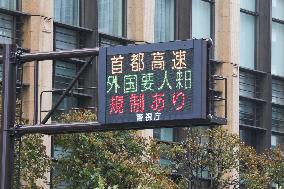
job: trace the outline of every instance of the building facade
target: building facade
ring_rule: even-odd
[[[121,45],[172,41],[193,38],[212,38],[214,43],[210,53],[211,59],[218,60],[215,74],[222,75],[228,79],[228,108],[227,112],[228,124],[225,128],[234,133],[239,133],[241,138],[250,145],[256,148],[259,152],[266,148],[284,144],[284,0],[278,0],[0,0],[0,43],[14,43],[33,52],[86,48],[90,48],[98,46]],[[35,105],[34,83],[36,63],[32,62],[25,65],[21,70],[23,74],[23,80],[21,84],[23,112],[23,116],[32,123],[39,123],[74,77],[80,68],[85,59],[46,61],[38,63],[39,90],[37,96],[39,103]],[[57,110],[57,114],[76,109],[87,108],[97,112],[97,97],[91,98],[97,94],[96,62],[94,62],[78,81],[70,94],[66,97]],[[149,136],[168,141],[180,141],[183,136],[183,130],[173,128],[140,131],[143,136]],[[53,156],[56,156],[58,149],[50,136],[45,136],[46,145]],[[215,110],[217,114],[223,115],[224,104],[220,104]],[[48,122],[55,122],[57,116],[53,116]],[[221,92],[225,90],[222,86],[217,86]],[[33,114],[35,108],[39,109],[37,115]]]

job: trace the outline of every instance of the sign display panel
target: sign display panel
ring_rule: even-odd
[[[207,43],[203,40],[188,40],[186,41],[180,41],[164,43],[124,46],[103,48],[100,52],[99,62],[99,98],[99,121],[103,124],[128,123],[143,123],[154,124],[160,121],[170,121],[172,122],[181,120],[206,119],[206,84],[207,76],[206,72],[207,58]]]

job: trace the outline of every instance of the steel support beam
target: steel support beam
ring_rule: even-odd
[[[48,60],[52,60],[68,58],[74,58],[91,56],[95,56],[99,54],[99,48],[95,48],[91,49],[80,49],[65,51],[56,51],[48,52],[30,53],[26,53],[21,55],[20,54],[18,58],[23,62],[35,61],[35,60],[39,61]]]
[[[23,126],[19,125],[14,127],[11,131],[20,136],[28,134],[50,134],[54,135],[56,134],[79,133],[93,132],[106,131],[129,130],[137,130],[146,129],[161,128],[184,127],[188,127],[189,125],[188,120],[181,121],[177,124],[175,120],[171,121],[165,121],[154,122],[156,123],[151,122],[143,123],[145,122],[125,123],[123,125],[111,124],[105,125],[98,122],[98,121],[82,123],[78,123],[48,124],[42,124],[27,126],[29,125]],[[219,118],[215,118],[205,120],[203,119],[199,120],[195,120],[195,123],[189,124],[193,127],[197,126],[212,125],[220,124],[213,122]]]
[[[16,45],[4,45],[3,52],[3,76],[2,99],[2,123],[0,127],[0,157],[1,161],[0,170],[0,189],[12,189],[13,167],[14,151],[14,139],[9,130],[14,127],[15,122],[16,104],[16,66],[17,68],[16,61],[14,52],[16,51]]]
[[[117,125],[103,125],[100,123],[96,121],[97,122],[76,123],[51,124],[46,124],[27,126],[16,126],[13,130],[16,134],[22,136],[22,135],[31,134],[52,134],[50,135],[59,134],[81,133],[92,132],[98,132],[102,131],[103,132],[108,131],[129,130],[129,129],[136,130],[140,130],[142,129],[136,126],[138,125],[132,124],[126,124],[120,127],[117,127]],[[185,124],[175,125],[175,127],[184,127],[189,124],[187,123],[183,123]],[[161,128],[172,127],[173,127],[173,125],[169,125],[161,124]],[[148,129],[156,128],[156,126],[149,126]]]
[[[27,134],[40,134],[38,133],[45,134],[58,134],[77,133],[91,132],[98,131],[114,130],[110,128],[106,129],[106,127],[97,122],[89,122],[87,123],[76,123],[56,124],[46,124],[42,125],[24,126],[16,126],[14,129],[15,133],[16,133],[21,136]]]
[[[84,64],[79,71],[76,76],[68,86],[61,96],[59,98],[57,102],[56,103],[44,118],[41,122],[41,124],[45,124],[48,120],[58,107],[62,101],[63,101],[65,97],[71,90],[79,78],[85,70],[91,63],[95,57],[94,55],[93,57],[91,57],[89,61]]]
[[[82,57],[93,56],[97,56],[99,53],[99,48],[97,47],[98,48],[82,49],[78,49],[66,51],[55,51],[47,52],[29,53],[21,53],[17,54],[17,57],[20,61],[22,63],[33,61],[53,60],[60,59],[77,58]],[[3,61],[3,56],[0,56],[0,63],[4,62]]]

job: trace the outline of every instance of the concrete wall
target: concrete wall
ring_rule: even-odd
[[[150,43],[154,42],[154,25],[155,5],[155,1],[151,0],[131,0],[127,2],[127,38],[137,41],[137,43],[141,43],[148,42]],[[147,130],[138,131],[140,135],[146,138],[151,137],[153,137],[153,130],[151,129],[145,129]]]
[[[132,0],[127,2],[127,38],[140,42],[154,42],[154,25],[155,5],[155,1],[151,0]]]
[[[24,34],[23,39],[23,47],[31,50],[31,52],[48,51],[52,51],[53,49],[53,0],[22,0],[22,11],[31,14],[32,16],[25,20],[23,30]],[[34,62],[31,62],[24,65],[24,83],[28,83],[28,87],[24,91],[23,106],[24,118],[28,119],[30,123],[34,123],[34,118],[33,114],[34,108]],[[39,92],[38,97],[39,99],[40,92],[46,90],[52,90],[52,61],[43,61],[39,63]],[[42,109],[47,110],[51,109],[52,101],[52,94],[44,95],[44,99],[42,102]],[[47,152],[50,153],[51,151],[51,141],[50,136],[44,136],[44,142],[47,148]],[[45,189],[49,187],[42,183]],[[49,178],[49,173],[47,173],[47,177]]]
[[[240,46],[239,44],[240,36],[239,32],[240,28],[240,4],[239,0],[217,0],[215,4],[215,59],[222,61],[224,63],[220,66],[219,73],[228,79],[228,85],[227,83],[228,91],[227,97],[228,101],[227,108],[228,116],[228,124],[224,127],[230,132],[237,134],[239,134],[239,50]],[[232,170],[234,171],[228,174],[228,177],[238,177],[237,171]],[[220,107],[221,112],[224,108]],[[222,89],[222,85],[218,87]]]
[[[228,124],[225,128],[234,133],[239,134],[239,47],[239,41],[240,11],[240,7],[239,0],[219,0],[215,2],[215,59],[222,61],[224,62],[220,67],[220,74],[227,78],[228,78]]]

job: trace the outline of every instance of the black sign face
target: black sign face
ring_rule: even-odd
[[[99,65],[99,121],[103,124],[128,123],[138,123],[141,125],[155,125],[159,122],[169,122],[173,123],[180,120],[187,121],[195,119],[206,119],[206,85],[207,43],[203,40],[189,40],[187,41],[182,41],[153,44],[124,46],[103,48],[100,52]]]

